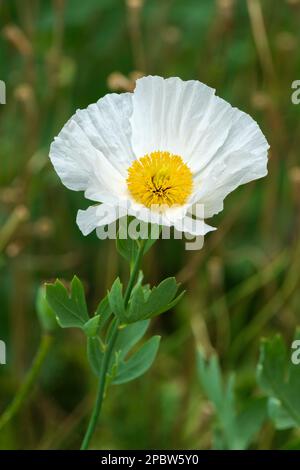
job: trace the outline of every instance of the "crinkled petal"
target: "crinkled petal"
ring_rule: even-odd
[[[207,234],[208,232],[216,230],[215,228],[205,223],[205,221],[203,220],[193,218],[187,215],[187,216],[174,222],[174,226],[178,231],[182,232],[187,233],[194,236],[203,236]]]
[[[130,120],[132,128],[132,143],[135,154],[139,157],[156,150],[168,151],[181,156],[187,163],[193,154],[193,149],[201,137],[201,135],[205,137],[205,132],[208,126],[207,119],[215,90],[197,81],[183,81],[176,77],[165,79],[155,76],[149,76],[138,80],[133,96],[133,112]]]
[[[170,208],[161,213],[149,209],[141,205],[132,203],[128,210],[131,215],[144,222],[169,227],[175,227],[178,231],[187,233],[195,236],[204,235],[210,231],[216,230],[215,228],[206,224],[203,219],[192,217],[192,211],[187,207]]]
[[[202,188],[200,183],[200,190],[198,194],[198,202],[204,205],[204,214],[206,218],[215,215],[223,209],[224,200],[228,194],[241,185],[260,178],[267,174],[267,162],[266,151],[260,154],[233,152],[220,159],[219,165],[213,165],[203,178]]]
[[[132,112],[132,98],[130,92],[121,94],[110,94],[101,99],[96,103],[83,110],[78,110],[63,128],[52,144],[50,150],[50,157],[55,169],[62,181],[69,189],[78,190],[87,190],[90,186],[91,179],[93,179],[96,167],[101,177],[99,183],[99,192],[113,192],[124,178],[128,167],[134,158],[131,143],[131,130],[129,118]]]
[[[87,235],[93,231],[97,227],[98,227],[110,224],[115,221],[123,215],[125,215],[119,207],[115,206],[111,206],[104,204],[99,205],[91,206],[84,210],[79,210],[77,214],[77,223],[83,235]]]

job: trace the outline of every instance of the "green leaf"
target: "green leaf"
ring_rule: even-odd
[[[117,339],[114,348],[114,352],[120,354],[121,359],[123,359],[135,344],[143,337],[149,326],[150,322],[149,320],[145,320],[137,322],[125,326],[125,327],[121,328]]]
[[[108,369],[108,374],[112,374],[112,371],[116,369],[120,361],[123,361],[129,352],[144,335],[151,321],[147,320],[146,321],[142,321],[121,327],[112,353]],[[99,376],[100,369],[104,354],[104,346],[99,337],[95,336],[96,337],[88,337],[87,348],[87,354],[89,362],[94,373]]]
[[[267,394],[271,395],[274,393],[274,389],[279,385],[280,389],[283,383],[285,370],[286,360],[287,360],[285,347],[282,338],[277,334],[272,340],[262,340],[261,345],[259,362],[257,368],[257,379],[260,386]]]
[[[97,308],[95,316],[91,318],[83,325],[83,329],[85,333],[88,337],[93,337],[100,333],[100,332],[104,327],[112,314],[112,312],[107,295],[99,304]]]
[[[161,337],[159,336],[153,336],[137,351],[126,361],[123,361],[119,364],[117,373],[113,380],[112,384],[120,384],[128,382],[133,380],[139,377],[147,371],[151,366],[156,356],[158,350]]]
[[[95,315],[99,315],[100,319],[99,318],[98,331],[99,333],[104,327],[107,323],[113,312],[110,306],[108,296],[107,296],[102,299],[97,308],[96,313]]]
[[[163,281],[156,287],[150,290],[148,285],[144,286],[137,284],[134,288],[131,296],[126,314],[126,322],[131,323],[143,319],[151,318],[165,312],[174,307],[184,294],[183,291],[179,296],[175,297],[179,286],[176,282],[175,278],[171,278],[168,278]]]
[[[95,337],[97,334],[99,330],[100,319],[100,315],[96,315],[89,320],[83,326],[84,333],[89,337]]]
[[[123,288],[122,283],[121,283],[119,278],[117,278],[113,284],[112,288],[108,294],[108,298],[110,307],[113,313],[119,318],[120,322],[126,322],[126,314],[123,296]]]
[[[71,297],[76,305],[77,305],[78,309],[82,314],[83,318],[84,318],[88,319],[89,317],[88,311],[86,303],[85,295],[83,286],[81,282],[77,276],[74,276],[71,282]]]
[[[150,320],[143,320],[145,321],[140,321],[130,324],[125,325],[121,327],[115,344],[113,350],[108,370],[109,370],[109,374],[113,375],[112,371],[117,369],[120,362],[125,360],[125,358],[129,352],[140,340],[146,332],[150,324]]]
[[[151,290],[149,285],[142,286],[143,275],[139,274],[138,279],[132,291],[127,308],[125,306],[123,295],[123,287],[119,278],[116,279],[108,295],[109,305],[111,310],[118,318],[121,323],[128,324],[147,319],[165,312],[174,306],[182,297],[184,292],[175,297],[179,286],[174,277],[168,278],[163,281],[156,287]]]
[[[198,350],[197,357],[197,366],[199,378],[205,393],[214,406],[216,414],[216,425],[214,435],[214,446],[218,449],[247,449],[260,429],[267,414],[266,403],[266,399],[256,399],[250,400],[244,409],[238,415],[237,410],[237,402],[234,391],[235,379],[231,374],[226,383],[223,379],[217,356],[214,355],[207,361]]]
[[[46,289],[44,285],[39,287],[37,294],[36,301],[36,308],[37,314],[43,330],[50,332],[54,331],[58,328],[58,324],[56,316],[54,310],[50,306],[46,298]]]
[[[174,307],[181,300],[185,293],[185,291],[182,291],[178,296],[174,298],[171,302],[161,309],[157,311],[153,314],[152,313],[151,318],[155,316],[157,316],[168,311]]]
[[[247,449],[253,440],[256,434],[258,433],[267,417],[267,402],[266,398],[256,398],[249,401],[246,406],[237,417],[236,422],[236,427],[238,435],[237,437],[238,447],[241,449]]]
[[[145,290],[143,286],[138,283],[133,289],[127,312],[126,313],[126,320],[129,324],[140,320],[144,318],[144,308],[146,300],[146,293],[148,293],[148,288]]]
[[[297,427],[297,423],[295,421],[290,415],[284,408],[281,403],[277,398],[270,397],[268,401],[268,412],[269,416],[275,424],[276,429],[281,430],[288,429],[293,427]]]
[[[216,408],[222,407],[223,395],[223,390],[222,379],[217,356],[213,355],[209,360],[206,360],[198,350],[197,357],[197,364],[198,374],[199,378],[205,392],[210,399],[214,404]],[[232,402],[229,405],[230,409],[232,406]]]
[[[261,346],[259,362],[257,368],[257,379],[259,384],[263,390],[269,397],[268,407],[269,415],[278,429],[284,429],[294,427],[300,427],[300,403],[299,399],[300,393],[300,366],[292,363],[291,357],[288,357],[285,345],[281,336],[277,335],[271,339],[261,341]],[[299,329],[296,333],[295,340],[300,338]]]
[[[46,284],[46,298],[50,306],[55,312],[58,322],[62,328],[75,327],[83,328],[82,327],[89,319],[85,298],[84,290],[81,282],[75,275],[71,283],[71,293],[69,295],[67,290],[62,283],[58,280],[53,284]]]
[[[149,297],[143,309],[144,316],[152,315],[160,311],[164,308],[166,308],[169,303],[173,300],[177,292],[179,286],[173,276],[162,281],[158,286],[153,288]]]
[[[97,337],[89,337],[87,343],[87,355],[89,363],[93,371],[96,375],[97,376],[99,376],[101,368],[101,366],[104,354],[103,348],[100,341],[99,337],[95,336]]]
[[[206,360],[198,350],[197,357],[197,366],[199,378],[205,392],[209,399],[213,403],[217,417],[217,425],[215,433],[215,441],[219,449],[238,449],[239,445],[237,439],[235,402],[234,391],[234,375],[229,376],[228,382],[223,384],[222,376],[217,355],[212,356],[209,360]]]

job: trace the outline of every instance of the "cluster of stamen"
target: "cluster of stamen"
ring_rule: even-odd
[[[140,203],[149,208],[154,207],[181,205],[185,204],[192,191],[193,180],[191,171],[180,156],[172,154],[166,151],[156,151],[142,157],[141,159],[135,160],[128,170],[127,185],[129,191],[135,200]]]

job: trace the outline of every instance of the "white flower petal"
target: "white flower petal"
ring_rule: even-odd
[[[262,154],[257,155],[252,153],[242,152],[233,152],[220,159],[219,165],[212,165],[203,177],[203,184],[198,194],[198,202],[203,204],[205,217],[210,217],[220,212],[223,208],[223,201],[227,195],[239,186],[253,180],[259,179],[267,174],[267,161],[266,150]]]
[[[113,222],[119,218],[121,214],[120,210],[116,207],[104,204],[99,205],[91,206],[84,210],[78,210],[77,217],[76,221],[83,235],[87,235],[93,231],[97,227],[107,225]]]
[[[156,150],[168,151],[181,156],[187,163],[193,154],[193,149],[207,127],[207,117],[215,90],[197,81],[184,81],[175,77],[166,79],[150,76],[138,80],[133,96],[133,112],[130,120],[132,128],[132,143],[135,154],[139,157]]]
[[[164,215],[167,220],[172,224],[176,221],[181,219],[185,217],[188,211],[189,207],[188,205],[178,206],[180,205],[174,205],[176,206],[172,206],[166,209]]]
[[[207,234],[208,232],[216,230],[214,227],[210,226],[203,221],[205,220],[198,220],[193,218],[189,216],[185,216],[185,217],[174,222],[174,227],[179,231],[187,233],[194,236],[203,236]]]
[[[128,215],[130,215],[137,218],[141,221],[148,223],[162,225],[163,223],[163,215],[158,212],[150,209],[146,207],[141,204],[137,203],[133,200],[129,200],[128,203]]]
[[[227,132],[226,138],[215,154],[204,164],[198,167],[197,171],[200,176],[204,174],[207,169],[209,172],[212,165],[220,166],[220,162],[224,169],[226,167],[222,160],[234,152],[237,156],[238,153],[256,156],[261,156],[264,160],[265,166],[267,162],[267,151],[269,147],[268,142],[257,124],[250,116],[236,108],[232,108],[227,102],[227,104],[231,109],[230,115],[231,117]],[[246,159],[241,155],[240,161],[242,161]]]
[[[131,144],[131,128],[129,119],[132,113],[132,93],[127,93],[117,94],[113,93],[107,95],[94,104],[90,105],[84,110],[77,111],[75,118],[88,137],[92,145],[107,158],[112,165],[123,175],[127,175],[127,168],[135,158]]]
[[[50,150],[50,158],[62,182],[69,188],[75,190],[85,190],[89,188],[90,181],[94,174],[95,168],[99,168],[102,178],[106,183],[106,187],[102,188],[100,183],[99,191],[106,191],[110,185],[110,191],[126,174],[126,169],[134,158],[131,145],[131,130],[129,120],[132,110],[132,101],[130,92],[122,94],[110,94],[101,99],[96,103],[83,110],[78,110],[63,128],[52,144]]]
[[[196,236],[204,235],[211,231],[215,230],[215,228],[208,225],[201,219],[196,219],[188,215],[189,207],[183,207],[169,208],[163,213],[153,211],[139,204],[132,203],[128,210],[129,214],[144,222],[169,227],[175,227],[178,231],[187,233]]]
[[[88,181],[88,186],[84,193],[86,198],[94,201],[108,203],[112,205],[118,205],[120,200],[127,200],[128,194],[126,179],[114,170],[112,172],[110,165],[107,169],[106,161],[102,165],[92,162],[91,167],[92,171]]]
[[[228,103],[214,94],[215,90],[198,81],[183,81],[178,78],[165,79],[155,76],[138,79],[133,98],[133,112],[130,120],[132,127],[132,140],[134,152],[138,157],[156,150],[165,150],[181,156],[188,164],[194,174],[206,166],[217,151],[223,145],[227,138],[233,121],[233,116],[236,110]]]

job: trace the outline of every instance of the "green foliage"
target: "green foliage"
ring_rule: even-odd
[[[75,276],[74,276],[71,283],[71,289],[70,296],[64,285],[58,280],[53,284],[46,284],[46,298],[49,304],[56,314],[58,322],[62,328],[77,327],[82,329],[84,325],[89,319],[85,298],[84,291],[81,281]]]
[[[143,337],[149,327],[150,321],[148,320],[143,320],[121,327],[114,349],[114,353],[110,365],[109,373],[112,383],[116,384],[128,382],[144,374],[151,366],[154,360],[159,347],[160,337],[158,336],[153,336],[138,349],[136,349],[136,346]],[[134,352],[132,354],[132,348],[135,348]]]
[[[105,326],[109,320],[112,314],[112,311],[110,307],[108,296],[105,296],[100,302],[97,308],[96,313],[95,315],[99,317],[98,330],[99,333]]]
[[[259,362],[257,368],[257,379],[259,384],[262,389],[268,396],[268,412],[277,429],[286,429],[300,426],[300,403],[299,399],[300,391],[300,370],[299,365],[293,363],[286,349],[283,339],[280,335],[276,335],[271,339],[263,340],[261,346]],[[300,330],[298,330],[295,336],[296,341],[300,339]]]
[[[150,322],[146,320],[124,326],[119,329],[118,337],[115,345],[108,369],[107,374],[109,381],[114,384],[119,384],[131,381],[143,375],[151,366],[154,360],[158,350],[160,340],[160,336],[154,336],[149,339],[137,350],[135,346],[143,337],[147,330]],[[105,350],[107,346],[101,341],[99,337],[90,337],[88,340],[87,353],[89,362],[94,373],[99,377],[100,372]]]
[[[159,336],[153,336],[138,350],[131,355],[128,360],[125,359],[123,353],[118,360],[118,364],[117,371],[113,378],[113,384],[120,384],[128,382],[137,378],[144,374],[151,366],[157,354],[161,337]]]
[[[126,316],[126,312],[124,300],[123,295],[123,286],[119,278],[117,278],[114,282],[110,291],[108,294],[108,296],[110,307],[113,312],[118,318],[121,322],[127,323],[125,320]]]
[[[206,360],[199,350],[197,353],[197,366],[198,374],[203,390],[214,407],[216,415],[216,423],[214,437],[214,447],[218,449],[228,449],[233,450],[238,449],[242,450],[248,447],[260,429],[263,422],[266,416],[266,403],[264,399],[255,399],[248,402],[246,407],[240,412],[238,412],[238,405],[234,389],[235,385],[235,377],[232,373],[226,382],[223,380],[217,356],[213,355],[210,359]]]
[[[89,320],[83,325],[83,330],[85,333],[87,337],[95,337],[97,334],[100,328],[101,322],[101,317],[100,315],[96,315]]]
[[[82,329],[88,337],[94,337],[104,328],[112,314],[112,311],[107,296],[102,299],[97,308],[95,315],[91,319],[89,316],[83,286],[78,277],[74,276],[71,285],[70,295],[64,285],[58,280],[53,284],[46,284],[46,294],[47,302],[55,313],[59,325],[63,328],[70,328],[74,327]]]
[[[99,377],[104,359],[104,355],[110,341],[111,323],[105,338],[101,338],[101,334],[110,318],[113,312],[119,320],[128,322],[122,291],[122,285],[118,277],[115,281],[109,294],[99,303],[95,316],[89,318],[82,282],[76,276],[72,279],[70,294],[62,283],[58,280],[53,284],[46,284],[47,301],[55,312],[59,325],[64,328],[76,327],[81,329],[87,337],[87,355],[92,371]],[[145,334],[150,321],[138,315],[131,319],[131,325],[120,325],[118,335],[106,375],[112,383],[119,384],[131,381],[145,373],[151,366],[157,353],[160,340],[160,336],[154,336],[146,341],[139,349],[132,352],[131,350]],[[148,310],[142,311],[142,316],[151,313],[154,307],[158,310],[162,308],[165,301],[169,305],[177,290],[176,280],[172,279],[160,284],[157,289],[153,289],[153,295],[149,290],[149,297],[153,296]],[[143,276],[140,275],[137,283],[139,286]]]
[[[36,300],[36,308],[37,314],[43,330],[50,332],[57,330],[58,325],[54,310],[50,306],[46,298],[46,293],[45,286],[40,286],[37,293]]]
[[[124,358],[128,353],[142,338],[146,332],[150,324],[150,320],[145,320],[137,322],[120,328],[120,332],[116,341],[114,348],[114,354],[118,355],[121,350]]]
[[[104,329],[106,325],[112,314],[112,311],[109,304],[108,298],[107,296],[102,299],[97,308],[95,315],[86,322],[83,326],[83,330],[88,337],[95,337],[98,333]]]
[[[164,280],[156,287],[151,290],[149,285],[142,286],[140,278],[133,289],[127,308],[126,309],[123,294],[123,288],[119,278],[116,279],[108,295],[110,306],[115,315],[117,316],[121,323],[131,323],[142,320],[148,319],[161,314],[169,310],[177,304],[185,293],[183,292],[176,296],[179,286],[176,282],[175,278],[171,277]]]
[[[151,291],[148,286],[143,287],[139,285],[133,290],[131,298],[129,302],[129,309],[127,315],[130,319],[137,316],[140,309],[143,318],[151,318],[167,311],[177,304],[185,292],[180,293],[176,298],[176,296],[179,286],[173,276],[164,280],[156,287],[154,287]]]

